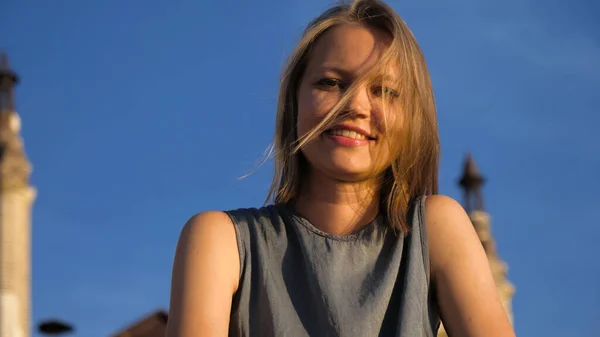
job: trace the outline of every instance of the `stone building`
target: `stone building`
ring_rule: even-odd
[[[0,58],[0,337],[30,337],[30,319],[31,235],[31,208],[36,195],[35,189],[29,185],[29,178],[32,169],[24,150],[23,140],[20,135],[21,121],[15,109],[14,88],[18,81],[18,77],[9,67],[7,55],[3,54]]]

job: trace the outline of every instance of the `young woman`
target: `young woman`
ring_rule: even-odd
[[[468,217],[458,203],[447,197],[436,195],[439,147],[433,93],[424,58],[414,37],[406,25],[390,7],[378,0],[358,0],[353,3],[332,8],[310,23],[284,71],[279,98],[274,146],[275,175],[270,194],[271,205],[258,209],[242,209],[225,212],[211,211],[195,215],[183,228],[175,255],[167,337],[223,336],[400,336],[435,336],[441,319],[450,336],[515,336],[498,297],[486,256]]]

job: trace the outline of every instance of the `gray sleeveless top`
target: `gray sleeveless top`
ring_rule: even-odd
[[[237,236],[241,267],[239,288],[233,299],[228,336],[260,337],[281,336],[300,337],[304,336],[409,337],[434,337],[440,322],[430,285],[427,239],[424,227],[424,197],[413,203],[409,215],[411,230],[407,235],[397,234],[385,224],[385,216],[380,216],[359,232],[345,237],[322,232],[288,206],[272,205],[257,209],[240,209],[226,212],[233,221]]]

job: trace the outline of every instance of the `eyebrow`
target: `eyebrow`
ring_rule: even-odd
[[[336,66],[322,65],[316,68],[317,71],[329,72],[333,72],[341,75],[345,77],[350,77],[352,76],[351,72],[345,69]]]
[[[337,66],[333,65],[321,65],[314,70],[318,71],[329,72],[333,72],[347,78],[350,77],[354,77],[352,73],[352,72]],[[385,74],[380,78],[384,81],[397,82],[398,78],[395,76],[389,74]]]

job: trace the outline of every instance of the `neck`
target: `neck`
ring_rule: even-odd
[[[375,181],[351,182],[341,182],[321,175],[313,174],[307,181],[299,195],[293,202],[294,208],[316,227],[324,232],[339,235],[347,235],[359,231],[375,219],[379,211],[379,190]]]

